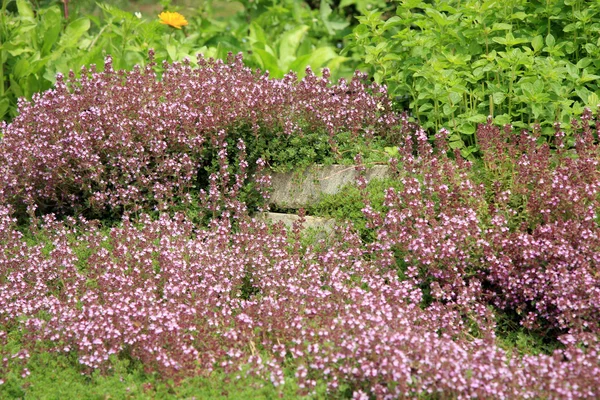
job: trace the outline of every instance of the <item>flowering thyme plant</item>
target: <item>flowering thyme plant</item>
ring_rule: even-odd
[[[355,399],[433,396],[457,398],[598,398],[600,394],[600,326],[599,227],[600,153],[589,109],[575,126],[576,147],[567,149],[559,126],[550,143],[538,144],[539,132],[515,134],[486,123],[476,131],[483,158],[477,165],[449,152],[445,130],[431,144],[423,129],[389,113],[384,88],[366,85],[361,78],[331,86],[327,80],[309,73],[300,83],[291,75],[277,81],[244,68],[239,58],[226,63],[201,60],[198,70],[184,64],[165,65],[165,73],[159,82],[151,69],[114,72],[108,58],[105,72],[84,71],[82,79],[59,80],[56,89],[21,105],[22,114],[5,127],[0,151],[0,235],[0,378],[19,368],[22,379],[27,379],[29,356],[42,352],[72,354],[84,371],[110,372],[118,359],[136,360],[147,370],[172,381],[219,372],[230,376],[253,375],[280,389],[291,372],[302,395],[314,394],[320,384],[330,397],[351,394]],[[262,191],[270,179],[259,170],[268,164],[250,145],[266,134],[295,136],[312,129],[328,137],[333,148],[341,132],[362,136],[393,133],[403,141],[390,165],[396,174],[397,188],[387,188],[382,206],[369,203],[361,155],[357,155],[358,186],[364,196],[362,211],[372,240],[363,240],[350,224],[338,230],[328,247],[321,242],[305,245],[300,240],[300,221],[293,226],[291,239],[282,225],[268,226],[251,218],[240,195],[256,164],[255,185]],[[120,225],[108,228],[81,216],[60,218],[45,211],[102,207],[167,207],[175,201],[188,202],[202,166],[212,168],[197,198],[212,214],[207,227],[201,228],[181,212],[123,214]],[[515,354],[501,346],[497,315],[504,313],[555,347],[540,354]],[[42,219],[34,220],[26,236],[17,225],[18,207],[38,208]],[[12,338],[20,337],[17,349]]]
[[[162,209],[177,202],[190,202],[193,187],[207,189],[208,183],[199,181],[202,171],[218,163],[218,159],[235,157],[239,139],[299,135],[310,131],[325,132],[334,150],[338,133],[350,132],[355,136],[381,134],[396,121],[383,87],[368,84],[359,72],[351,82],[341,81],[335,85],[330,84],[328,70],[321,79],[308,70],[306,77],[299,82],[293,73],[280,80],[257,73],[243,66],[241,55],[227,62],[199,59],[199,68],[192,68],[188,62],[165,64],[161,80],[157,79],[151,61],[145,69],[137,68],[130,72],[113,70],[111,57],[107,58],[103,73],[83,67],[81,79],[58,77],[55,89],[20,104],[20,114],[11,124],[2,126],[3,139],[0,143],[0,170],[6,178],[0,196],[11,203],[38,207],[44,211],[78,210],[92,215],[103,207],[137,209],[156,206]],[[263,154],[256,147],[249,162],[253,165]]]
[[[1,217],[3,251],[0,255],[0,325],[24,331],[24,351],[35,352],[43,345],[47,351],[76,353],[80,363],[88,369],[111,369],[110,356],[139,358],[147,368],[174,379],[219,370],[238,375],[241,369],[266,379],[277,387],[284,382],[283,369],[293,367],[302,394],[310,394],[318,381],[324,381],[332,395],[343,385],[351,387],[356,396],[399,397],[436,392],[459,397],[593,397],[600,383],[597,364],[598,352],[571,346],[550,356],[511,357],[494,344],[493,325],[482,315],[471,315],[482,328],[476,340],[471,337],[463,313],[473,305],[467,290],[477,294],[477,288],[467,288],[458,299],[419,307],[424,297],[416,277],[401,280],[395,270],[367,257],[360,239],[349,230],[340,232],[340,239],[328,249],[291,246],[283,229],[270,232],[266,225],[246,219],[234,233],[228,219],[215,220],[210,231],[200,231],[182,215],[164,216],[154,221],[144,215],[136,224],[126,219],[106,237],[91,223],[82,224],[73,243],[75,220],[61,223],[51,216],[45,218],[44,231],[50,235],[51,250],[24,245],[22,237],[16,233],[7,208],[3,207]],[[89,248],[87,259],[81,259],[70,250],[77,245]]]
[[[513,134],[508,127],[503,131],[489,123],[478,128],[477,137],[482,149],[482,167],[476,169],[457,154],[455,162],[445,155],[448,148],[443,130],[437,137],[437,146],[431,146],[424,131],[419,128],[413,133],[405,120],[406,144],[399,149],[400,159],[399,179],[403,186],[400,190],[388,189],[384,202],[385,212],[376,212],[368,202],[363,211],[378,238],[372,245],[386,265],[397,265],[404,274],[409,266],[419,269],[411,271],[430,287],[432,297],[444,301],[455,301],[483,317],[487,314],[484,305],[492,304],[501,309],[515,311],[523,325],[547,337],[569,342],[580,340],[586,342],[600,333],[600,278],[597,272],[600,238],[597,211],[600,207],[600,149],[590,126],[591,113],[589,108],[574,129],[577,133],[575,150],[566,150],[563,141],[564,134],[558,126],[552,151],[548,143],[538,144],[539,132]]]

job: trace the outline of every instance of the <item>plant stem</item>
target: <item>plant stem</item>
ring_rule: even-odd
[[[63,4],[65,19],[68,20],[69,16],[68,5],[68,1],[70,0],[62,0]]]
[[[4,52],[2,51],[0,51],[0,98],[3,98],[5,93],[4,80],[3,62],[2,61]],[[2,44],[0,40],[0,42],[0,47]]]
[[[8,0],[2,0],[2,8],[0,16],[0,28],[2,28],[2,31],[0,31],[0,49],[3,45],[4,32],[5,22],[4,20],[6,16],[6,8]],[[4,51],[0,50],[0,98],[3,98],[5,93],[4,79],[3,60]]]
[[[508,109],[508,113],[510,119],[511,117],[512,111],[512,107],[513,87],[513,83],[515,76],[515,67],[511,67],[511,74],[509,82],[509,90]]]

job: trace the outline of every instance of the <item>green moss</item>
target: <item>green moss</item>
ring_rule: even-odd
[[[496,310],[496,321],[497,325],[496,332],[498,346],[504,349],[510,354],[519,357],[526,355],[537,355],[544,354],[549,355],[558,349],[564,348],[564,345],[556,339],[556,335],[545,332],[532,331],[525,328],[519,324],[520,317],[516,312]]]
[[[19,377],[20,369],[9,373],[4,384],[0,386],[0,398],[7,399],[179,399],[264,399],[297,398],[298,387],[292,371],[285,371],[285,386],[276,388],[270,382],[254,377],[249,377],[242,372],[237,376],[228,377],[224,373],[216,372],[207,377],[198,376],[175,383],[171,380],[166,380],[155,374],[146,373],[140,363],[127,358],[113,359],[113,368],[106,373],[95,372],[90,375],[83,374],[74,354],[61,355],[42,353],[33,355],[27,366],[31,374],[26,378]],[[307,398],[326,398],[325,384],[317,384],[317,393]]]
[[[365,206],[360,190],[354,185],[345,185],[338,193],[331,195],[324,195],[321,200],[317,203],[308,207],[306,212],[310,215],[333,218],[346,223],[350,222],[359,232],[364,240],[371,242],[375,239],[375,234],[372,229],[366,227],[367,220],[361,211]],[[388,188],[393,188],[400,191],[402,184],[397,180],[387,178],[385,179],[374,179],[369,182],[367,186],[368,198],[374,210],[380,212],[388,210],[383,204],[385,199],[385,193]]]

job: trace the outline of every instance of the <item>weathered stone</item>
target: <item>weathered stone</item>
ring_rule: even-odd
[[[335,220],[327,218],[309,216],[305,216],[305,221],[302,228],[305,230],[311,229],[317,231],[321,231],[322,233],[329,234],[333,231],[335,224]],[[269,212],[259,214],[259,218],[274,224],[282,221],[287,228],[291,228],[294,222],[300,219],[300,217],[294,214],[290,214]]]
[[[272,191],[270,202],[277,207],[295,209],[305,207],[309,204],[319,201],[323,194],[335,194],[345,185],[354,183],[357,173],[354,166],[336,165],[330,166],[312,166],[301,172],[293,172],[272,174]],[[375,178],[381,179],[392,176],[388,166],[383,166],[379,165],[368,169],[365,176],[368,181]]]

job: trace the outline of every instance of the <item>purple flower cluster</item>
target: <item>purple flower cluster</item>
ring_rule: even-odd
[[[163,207],[178,201],[188,201],[200,169],[211,164],[209,152],[224,152],[223,143],[237,143],[236,129],[247,128],[255,133],[286,134],[302,134],[303,130],[324,131],[334,147],[336,135],[341,132],[370,135],[381,132],[397,123],[384,87],[367,83],[364,74],[357,73],[351,82],[341,81],[333,86],[329,80],[329,71],[324,70],[322,79],[309,71],[300,82],[293,73],[278,81],[244,67],[240,54],[227,62],[199,59],[199,67],[193,68],[188,62],[164,64],[161,80],[157,78],[152,61],[145,69],[137,68],[130,72],[113,70],[111,57],[107,57],[103,73],[84,67],[78,80],[72,72],[68,80],[59,75],[55,88],[33,98],[32,103],[20,102],[19,116],[8,126],[2,126],[0,146],[0,173],[4,178],[0,190],[0,198],[13,204],[24,204],[48,211],[76,208],[86,210],[121,207],[134,210],[150,206]]]
[[[559,339],[570,342],[578,338],[585,341],[600,334],[600,277],[598,271],[600,256],[600,230],[597,213],[600,208],[600,148],[588,123],[589,109],[579,127],[574,148],[568,150],[563,143],[564,132],[557,130],[553,151],[548,142],[540,144],[536,133],[502,131],[490,124],[480,126],[476,135],[482,151],[482,168],[477,169],[457,156],[457,163],[445,155],[447,149],[442,132],[438,135],[436,148],[430,145],[422,130],[407,135],[407,144],[400,149],[401,156],[397,167],[403,190],[388,189],[384,205],[388,208],[382,215],[368,205],[363,211],[377,233],[377,240],[372,246],[387,264],[418,266],[421,280],[432,280],[431,293],[436,299],[459,302],[481,316],[485,314],[485,305],[492,304],[502,309],[513,310],[522,317],[521,323],[528,328],[543,331],[553,330]]]
[[[436,302],[426,308],[420,307],[423,295],[414,268],[410,268],[407,279],[400,279],[396,271],[369,257],[359,237],[347,229],[330,248],[311,247],[300,249],[289,242],[283,228],[274,232],[261,223],[246,219],[234,232],[228,219],[214,220],[211,230],[199,231],[181,215],[163,216],[155,221],[143,216],[136,224],[126,219],[106,236],[93,223],[60,222],[46,216],[44,230],[49,237],[47,246],[28,247],[14,230],[8,208],[1,207],[2,251],[0,255],[0,324],[23,330],[28,351],[76,352],[80,363],[91,369],[110,369],[110,355],[131,357],[141,360],[146,368],[175,379],[219,369],[234,375],[249,373],[269,379],[275,387],[284,383],[283,369],[293,368],[302,393],[311,393],[317,382],[325,382],[330,393],[349,385],[358,399],[369,393],[383,399],[431,393],[457,397],[532,398],[536,397],[594,398],[600,385],[597,346],[584,350],[572,345],[550,356],[512,357],[495,345],[491,321],[472,310],[467,286],[456,301]],[[83,245],[90,251],[87,259],[78,258],[72,250]],[[477,333],[469,327],[468,319],[480,325]],[[73,227],[79,226],[75,240]]]

